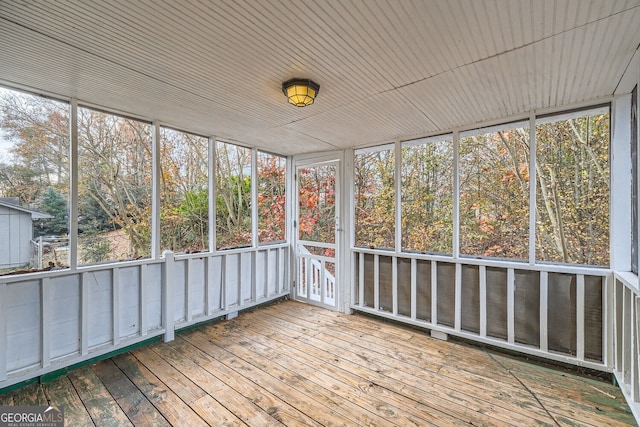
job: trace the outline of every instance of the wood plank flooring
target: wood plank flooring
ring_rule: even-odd
[[[208,324],[179,334],[172,343],[155,343],[107,360],[75,370],[51,382],[31,385],[0,396],[0,405],[52,404],[64,407],[67,426],[282,426],[428,426],[483,425],[614,426],[636,424],[619,390],[613,385],[573,373],[532,364],[522,359],[460,343],[434,340],[425,332],[359,315],[348,316],[292,301],[286,301],[240,314],[235,320]]]

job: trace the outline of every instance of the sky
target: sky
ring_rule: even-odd
[[[5,134],[2,128],[0,128],[0,162],[8,162],[10,159],[10,155],[9,150],[13,144],[10,140]],[[0,97],[9,90],[3,89],[5,88],[0,87]]]
[[[0,163],[5,163],[9,161],[10,160],[10,156],[9,149],[12,147],[13,143],[8,139],[4,137],[4,132],[0,127]]]

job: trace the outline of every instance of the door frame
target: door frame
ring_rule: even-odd
[[[351,188],[345,185],[346,177],[345,157],[352,158],[344,150],[328,152],[300,155],[292,157],[291,178],[292,186],[290,211],[292,212],[290,224],[290,233],[292,245],[291,265],[292,281],[296,286],[291,293],[293,299],[343,312],[351,313],[350,305],[351,301],[351,280],[349,280],[351,268],[349,247],[347,246],[350,239],[346,230],[350,230],[350,210],[345,189]],[[327,164],[336,163],[336,203],[335,264],[336,272],[335,276],[336,284],[335,289],[336,295],[335,306],[333,307],[310,300],[306,298],[302,299],[297,295],[299,269],[298,256],[298,231],[297,224],[299,212],[298,207],[298,189],[297,170],[301,167]]]

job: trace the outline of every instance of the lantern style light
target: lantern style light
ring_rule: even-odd
[[[283,93],[287,96],[289,103],[297,106],[298,107],[302,107],[310,105],[314,103],[315,98],[319,92],[320,85],[308,79],[294,78],[283,83],[282,86]]]

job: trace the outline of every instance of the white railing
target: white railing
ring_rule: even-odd
[[[355,248],[353,252],[353,270],[352,309],[427,328],[437,335],[447,334],[552,360],[609,372],[613,366],[612,338],[609,330],[613,320],[609,306],[613,295],[610,270],[606,269],[560,265],[531,265],[523,263],[481,259],[453,259],[448,257]]]
[[[79,363],[104,355],[160,335],[167,341],[172,340],[177,329],[230,314],[289,294],[289,245],[284,244],[217,252],[177,255],[167,251],[159,260],[144,260],[106,264],[64,270],[0,277],[0,389]]]
[[[615,314],[614,327],[614,373],[617,381],[636,419],[640,421],[640,382],[639,361],[640,339],[640,293],[637,276],[628,273],[614,274],[614,295],[612,307]]]
[[[327,261],[334,264],[335,260],[329,257],[312,254],[304,245],[298,244],[298,280],[297,295],[319,303],[334,307],[336,303],[336,282],[335,277],[326,266]]]

